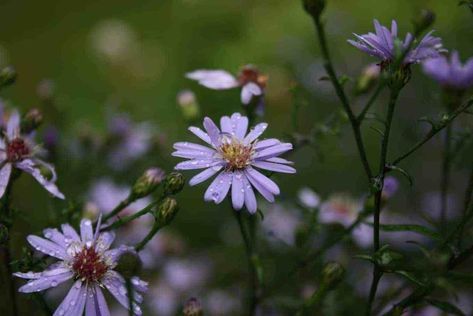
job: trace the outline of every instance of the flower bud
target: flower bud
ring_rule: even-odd
[[[303,5],[305,10],[311,15],[315,18],[318,18],[321,14],[325,8],[326,2],[325,0],[303,0]]]
[[[118,262],[117,266],[115,270],[121,274],[121,275],[127,279],[132,278],[132,277],[137,275],[140,271],[142,266],[142,263],[137,253],[133,251],[130,250],[121,255],[118,261]]]
[[[43,116],[40,110],[35,108],[33,108],[28,111],[25,115],[21,123],[21,129],[23,133],[28,134],[35,130],[42,124],[43,120]]]
[[[168,225],[173,219],[177,213],[179,208],[177,202],[174,198],[170,197],[166,197],[161,203],[155,212],[155,215],[156,219],[161,227]]]
[[[336,262],[329,262],[323,267],[322,274],[322,280],[323,284],[329,288],[332,288],[336,286],[343,278],[345,274],[345,270],[342,265]]]
[[[179,192],[183,189],[185,183],[183,175],[177,172],[172,172],[165,178],[164,183],[164,193],[167,195],[171,195],[175,194]]]
[[[15,69],[11,66],[7,66],[0,71],[0,87],[7,86],[12,84],[16,81],[17,75],[17,73]]]
[[[177,102],[181,110],[183,116],[186,121],[193,121],[199,118],[200,114],[200,110],[199,105],[193,92],[189,90],[184,90],[179,92],[177,96]]]
[[[370,64],[363,69],[362,73],[358,78],[356,82],[355,89],[355,91],[354,91],[356,95],[360,95],[369,92],[373,87],[377,80],[379,79],[380,75],[380,69],[379,65],[375,64]]]
[[[432,26],[435,21],[436,16],[434,12],[430,10],[426,9],[422,9],[413,20],[414,32],[415,35],[417,36]]]
[[[186,316],[203,316],[203,311],[202,307],[200,303],[196,298],[192,297],[185,303],[183,310],[183,315]]]
[[[162,169],[158,168],[150,168],[139,178],[137,180],[133,186],[132,190],[132,194],[136,199],[144,197],[152,193],[159,185],[162,181],[164,177],[165,173]]]

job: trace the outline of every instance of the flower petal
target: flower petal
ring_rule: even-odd
[[[42,273],[41,277],[35,279],[20,287],[18,291],[24,293],[31,293],[40,291],[54,287],[74,277],[74,273],[70,269],[64,268],[59,268],[57,269],[51,270],[46,273],[46,271]],[[14,274],[15,276],[19,276],[18,274]]]
[[[52,241],[61,247],[65,249],[66,249],[70,242],[71,241],[67,242],[68,241],[66,238],[58,229],[54,228],[48,228],[43,230],[43,233],[44,237]]]
[[[253,190],[246,177],[243,177],[244,183],[244,188],[245,192],[244,193],[245,205],[248,211],[252,214],[256,213],[257,209],[257,203],[255,195]]]
[[[221,90],[222,89],[230,89],[239,86],[238,82],[234,76],[228,72],[223,70],[197,70],[186,74],[187,78],[198,81],[202,85],[208,88],[213,89]]]
[[[196,185],[205,181],[214,175],[224,167],[221,164],[220,166],[216,166],[208,168],[191,178],[189,182],[189,185],[192,186]]]
[[[88,219],[82,219],[80,225],[80,230],[81,238],[82,242],[86,244],[87,248],[91,246],[93,241],[94,241],[94,235],[92,225],[92,221]]]
[[[28,241],[36,250],[53,257],[54,257],[61,259],[65,259],[69,257],[68,256],[65,250],[65,248],[55,243],[37,236],[33,235],[29,235],[27,238]]]
[[[266,129],[268,125],[267,123],[259,123],[252,129],[251,129],[249,134],[245,137],[244,142],[245,144],[249,144],[258,138]]]
[[[115,272],[111,271],[108,276],[106,276],[103,282],[104,285],[120,304],[129,310],[129,305],[128,291],[125,285],[125,282],[123,278]],[[135,315],[142,315],[141,308],[137,304],[133,303],[133,311]]]
[[[189,132],[190,130],[191,132],[202,140],[210,145],[212,145],[211,139],[210,139],[209,135],[199,128],[197,127],[192,126],[188,128]]]
[[[256,84],[252,82],[250,82],[243,86],[243,87],[241,91],[241,102],[246,105],[250,103],[253,97],[254,96],[258,96],[262,94],[262,91],[260,87]]]
[[[289,151],[293,149],[293,147],[291,143],[281,143],[281,144],[266,148],[262,150],[257,152],[254,156],[255,161],[256,160],[265,160],[279,155],[285,152]]]
[[[204,201],[212,201],[217,204],[223,201],[227,194],[230,188],[232,181],[232,172],[223,171],[215,178],[206,191],[204,195]]]
[[[101,232],[95,243],[95,247],[96,251],[101,253],[109,249],[115,238],[115,234],[112,232],[103,232],[102,234]]]
[[[187,170],[202,169],[216,166],[221,165],[224,163],[222,160],[210,159],[195,159],[191,160],[178,163],[175,167],[176,170]]]
[[[246,176],[248,180],[255,189],[268,201],[272,203],[275,201],[274,195],[262,184],[246,172],[245,171],[245,176]]]
[[[296,173],[296,169],[290,166],[285,165],[281,164],[264,161],[253,161],[252,165],[261,169],[262,169],[283,173]]]
[[[218,146],[220,143],[220,135],[221,135],[220,131],[216,125],[213,121],[213,120],[208,117],[205,117],[204,120],[203,124],[206,131],[209,136],[211,141],[214,146]]]
[[[31,160],[27,159],[22,161],[15,164],[16,167],[28,173],[34,177],[47,191],[57,198],[62,199],[66,198],[62,194],[54,183],[54,182],[48,180],[42,175],[40,170],[36,166],[36,164]]]
[[[7,123],[7,136],[9,140],[12,140],[20,135],[20,115],[18,111],[14,109],[10,115],[10,116]]]
[[[58,307],[52,316],[81,316],[82,313],[73,314],[74,309],[80,302],[82,296],[86,297],[86,295],[80,295],[85,293],[86,289],[86,285],[82,285],[82,281],[79,280],[75,282],[62,302]]]
[[[239,113],[233,113],[231,117],[232,124],[235,135],[238,139],[243,139],[245,136],[247,131],[248,125],[248,118],[245,116],[243,116]]]
[[[275,195],[278,195],[280,192],[279,188],[276,183],[255,169],[250,167],[245,170],[245,171],[248,177],[253,179],[253,180],[258,182],[263,186],[270,192]]]
[[[277,145],[282,143],[277,139],[273,138],[269,138],[271,139],[266,139],[257,141],[254,146],[255,151],[256,150],[260,150]]]
[[[244,183],[243,176],[242,172],[238,171],[237,171],[233,173],[232,188],[231,197],[232,195],[232,205],[235,210],[239,210],[243,207],[244,201],[244,191],[245,193],[244,187]]]
[[[98,285],[92,286],[88,286],[88,296],[86,304],[86,316],[110,316],[110,312],[102,291]]]
[[[10,178],[12,167],[11,163],[3,162],[4,163],[5,163],[1,169],[0,170],[0,198],[3,197],[4,194],[8,185]]]
[[[72,241],[79,242],[81,241],[79,236],[76,231],[71,225],[67,224],[62,224],[61,227],[62,231],[64,235],[67,240],[66,242],[69,243]]]

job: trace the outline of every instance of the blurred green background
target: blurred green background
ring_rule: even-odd
[[[132,167],[126,174],[115,173],[103,168],[94,168],[95,157],[77,168],[72,158],[58,154],[57,168],[60,188],[73,201],[83,201],[91,182],[97,177],[110,174],[120,183],[129,185],[149,166],[158,166],[170,171],[179,160],[170,156],[173,141],[194,140],[176,102],[176,94],[183,89],[191,89],[195,92],[203,114],[215,119],[241,110],[238,91],[211,91],[184,78],[185,72],[202,68],[216,68],[236,72],[243,64],[255,64],[269,76],[265,120],[270,125],[265,136],[286,138],[293,133],[291,117],[295,104],[302,103],[298,117],[299,133],[307,133],[312,127],[340,109],[329,82],[319,80],[324,74],[312,22],[302,9],[300,1],[288,0],[239,0],[79,1],[4,1],[0,3],[0,66],[13,65],[20,74],[16,84],[2,92],[2,99],[24,111],[34,106],[43,109],[46,121],[59,127],[63,144],[80,133],[84,126],[100,133],[105,133],[107,108],[129,113],[135,121],[149,121],[156,125],[165,138],[160,150]],[[459,49],[463,60],[473,54],[473,17],[466,7],[459,7],[456,0],[417,1],[413,0],[380,1],[376,0],[329,0],[325,16],[329,44],[338,72],[356,78],[362,69],[373,60],[345,42],[354,32],[362,34],[372,30],[373,17],[388,25],[392,19],[398,20],[401,35],[412,30],[411,21],[420,9],[427,8],[436,12],[435,35],[442,37],[446,49]],[[295,175],[276,177],[283,193],[279,200],[293,201],[297,189],[307,185],[325,197],[334,191],[348,191],[360,195],[366,191],[365,179],[348,126],[339,135],[319,138],[316,149],[307,147],[290,156],[299,172]],[[202,198],[206,184],[193,188],[187,187],[180,196],[181,210],[174,224],[191,251],[220,251],[214,273],[226,273],[231,269],[222,265],[238,266],[244,255],[241,248],[231,249],[231,260],[224,260],[226,253],[218,236],[222,224],[232,220],[226,202],[219,206],[204,203]],[[416,141],[426,130],[416,119],[426,115],[434,116],[443,111],[439,90],[436,84],[423,75],[419,66],[414,66],[412,80],[401,96],[393,132],[392,154],[400,153]],[[394,207],[407,214],[416,211],[423,194],[439,190],[441,147],[436,138],[403,165],[415,178],[413,188],[401,177],[401,192],[393,202]],[[59,202],[51,202],[42,189],[28,177],[22,177],[14,192],[14,205],[25,214],[14,229],[14,257],[18,257],[25,242],[24,236],[52,224],[57,225],[51,212],[68,204]],[[54,108],[40,101],[37,85],[45,78],[54,81]],[[460,162],[454,169],[451,191],[453,195],[462,193],[466,177],[465,167]],[[379,149],[379,135],[369,128],[369,122],[364,131],[373,164]],[[22,315],[30,315],[34,302],[23,305]],[[384,111],[384,94],[376,105],[376,110]],[[459,126],[469,126],[469,119],[461,118]],[[361,97],[355,103],[359,110],[365,99]],[[3,293],[0,297],[0,306],[6,304]]]

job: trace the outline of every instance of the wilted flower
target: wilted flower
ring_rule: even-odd
[[[266,86],[267,76],[261,74],[254,66],[248,65],[243,67],[238,76],[236,77],[224,70],[197,70],[186,74],[187,78],[198,81],[202,85],[208,88],[218,90],[233,89],[231,88],[241,87],[241,102],[246,105],[250,103],[253,97],[264,95],[264,90]]]
[[[313,209],[317,208],[320,204],[320,198],[318,194],[316,193],[311,189],[307,187],[302,187],[298,192],[298,199],[302,206],[307,207],[305,208]]]
[[[375,19],[374,24],[376,34],[370,33],[362,35],[354,34],[358,41],[348,40],[349,43],[366,53],[381,60],[382,64],[388,64],[394,61],[398,54],[397,49],[409,49],[404,58],[403,64],[407,65],[420,62],[426,59],[431,58],[439,57],[441,52],[445,51],[442,46],[441,38],[431,36],[433,31],[429,32],[419,43],[413,43],[415,39],[412,34],[408,33],[403,41],[398,37],[397,30],[397,24],[395,20],[392,21],[391,30],[382,25]],[[400,47],[396,48],[396,41],[400,41]]]
[[[126,308],[130,308],[129,297],[125,279],[114,270],[121,255],[133,249],[125,246],[114,249],[109,249],[114,239],[114,234],[110,232],[100,233],[100,222],[93,232],[92,222],[88,219],[82,219],[80,226],[80,235],[68,224],[61,225],[62,232],[57,229],[44,229],[44,238],[32,235],[27,236],[28,241],[36,250],[60,260],[42,272],[14,273],[15,276],[26,279],[31,280],[18,290],[24,293],[31,293],[53,288],[62,283],[72,279],[74,283],[67,295],[54,314],[56,316],[68,315],[73,316],[82,316],[85,308],[87,315],[110,315],[108,307],[101,288],[106,288],[117,301]],[[138,304],[142,303],[143,298],[141,294],[147,290],[147,283],[136,277],[131,277],[133,292],[132,310],[135,315],[142,315],[141,309]]]
[[[332,195],[328,200],[322,203],[320,209],[319,214],[319,218],[320,222],[325,223],[339,223],[346,227],[353,223],[356,219],[362,207],[360,200],[355,199],[349,195],[341,193]]]
[[[40,152],[39,148],[34,146],[32,134],[27,135],[23,135],[20,130],[20,115],[16,110],[11,113],[6,125],[6,131],[4,139],[0,139],[0,158],[2,166],[0,170],[0,198],[4,194],[9,182],[10,177],[12,172],[12,168],[16,168],[31,175],[49,192],[57,198],[64,199],[64,195],[59,190],[55,184],[57,177],[53,166],[43,161],[37,157]],[[42,172],[44,169],[52,178],[47,179]]]
[[[204,121],[205,132],[195,126],[188,129],[211,147],[206,147],[195,143],[179,142],[174,144],[175,151],[173,156],[189,159],[176,165],[175,169],[181,170],[206,169],[189,180],[189,185],[196,185],[219,173],[205,193],[204,197],[205,201],[212,201],[218,204],[222,202],[231,188],[231,193],[233,208],[237,210],[241,209],[244,204],[250,213],[255,213],[257,209],[256,198],[252,186],[265,198],[270,202],[274,202],[274,196],[279,194],[280,190],[276,183],[255,169],[255,167],[266,170],[285,173],[295,173],[295,169],[290,166],[291,162],[277,156],[292,149],[292,143],[282,143],[275,138],[258,141],[258,137],[267,129],[267,123],[260,123],[246,135],[248,124],[248,118],[235,112],[231,117],[225,116],[221,118],[221,131],[210,118],[206,117]]]
[[[458,90],[465,90],[473,86],[473,57],[467,60],[463,66],[461,62],[457,51],[453,51],[449,59],[445,56],[438,56],[440,57],[426,60],[423,64],[423,69],[426,74],[447,89]]]

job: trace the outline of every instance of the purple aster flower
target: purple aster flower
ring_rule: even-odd
[[[94,233],[91,220],[83,219],[80,225],[80,235],[68,224],[61,225],[62,230],[48,228],[44,230],[44,238],[32,235],[27,236],[28,242],[38,251],[60,260],[42,272],[14,273],[15,276],[29,280],[27,284],[20,287],[19,291],[25,293],[31,293],[53,288],[60,284],[69,280],[73,280],[73,285],[64,299],[55,312],[53,316],[82,316],[85,308],[86,316],[109,316],[110,313],[101,288],[106,288],[117,301],[125,307],[129,308],[129,299],[125,279],[114,270],[121,255],[126,252],[133,251],[130,247],[124,246],[114,249],[109,249],[114,239],[114,234],[110,232],[100,233],[100,222],[97,226]],[[138,304],[142,302],[143,298],[141,294],[147,290],[147,283],[134,276],[131,280],[134,293],[132,308],[135,315],[142,315],[141,309]]]
[[[10,177],[12,173],[12,168],[16,168],[31,175],[49,192],[57,198],[64,199],[64,195],[59,190],[55,184],[57,178],[54,167],[52,165],[41,160],[38,156],[41,152],[40,148],[35,145],[32,138],[33,134],[26,135],[22,135],[20,131],[20,116],[19,112],[15,110],[10,115],[6,124],[6,130],[4,138],[0,140],[0,158],[1,162],[0,177],[0,197],[2,197],[8,185]],[[51,179],[47,179],[42,173],[43,168],[51,174]]]
[[[382,196],[384,199],[388,199],[395,195],[399,188],[399,182],[395,177],[391,176],[387,176],[384,180],[384,186],[382,192]]]
[[[445,51],[442,46],[442,43],[440,38],[432,36],[432,31],[422,38],[420,42],[411,44],[411,42],[415,40],[412,34],[408,33],[403,41],[398,37],[397,30],[397,25],[396,21],[392,20],[391,30],[382,25],[376,20],[374,20],[375,34],[370,32],[370,33],[362,35],[354,34],[357,40],[348,40],[349,43],[366,53],[381,60],[382,64],[390,64],[396,57],[396,51],[395,42],[400,40],[402,50],[409,49],[403,61],[404,64],[407,65],[420,62],[426,59],[439,57],[441,52]]]
[[[336,193],[329,197],[328,201],[325,201],[320,205],[319,220],[322,223],[339,223],[344,226],[347,227],[355,221],[363,207],[360,200],[356,199],[349,195],[344,193]]]
[[[198,81],[202,85],[208,88],[218,90],[223,90],[241,87],[241,102],[246,105],[250,103],[254,96],[263,96],[267,81],[267,76],[261,74],[253,65],[245,65],[242,69],[237,77],[224,70],[197,70],[186,74],[187,78]]]
[[[423,69],[426,74],[447,89],[460,90],[465,90],[473,86],[473,57],[467,60],[463,66],[461,62],[457,51],[453,51],[450,57],[450,61],[446,56],[441,56],[437,58],[428,59],[423,64]]]
[[[193,143],[179,142],[174,144],[173,156],[189,159],[176,165],[175,169],[180,170],[205,169],[190,180],[188,184],[192,186],[200,183],[219,173],[205,193],[204,197],[205,201],[212,201],[218,204],[222,202],[231,188],[231,196],[234,209],[239,210],[245,205],[249,213],[255,213],[257,209],[257,204],[253,186],[267,201],[274,202],[274,196],[279,194],[280,190],[276,183],[260,172],[256,168],[277,172],[288,173],[295,173],[295,169],[289,165],[293,163],[278,156],[292,149],[292,143],[283,143],[274,138],[261,140],[257,140],[267,127],[267,123],[257,124],[247,135],[248,118],[238,113],[234,113],[231,117],[225,116],[220,120],[221,131],[210,118],[206,117],[203,124],[206,132],[196,127],[190,127],[189,130],[209,145],[208,147]]]

